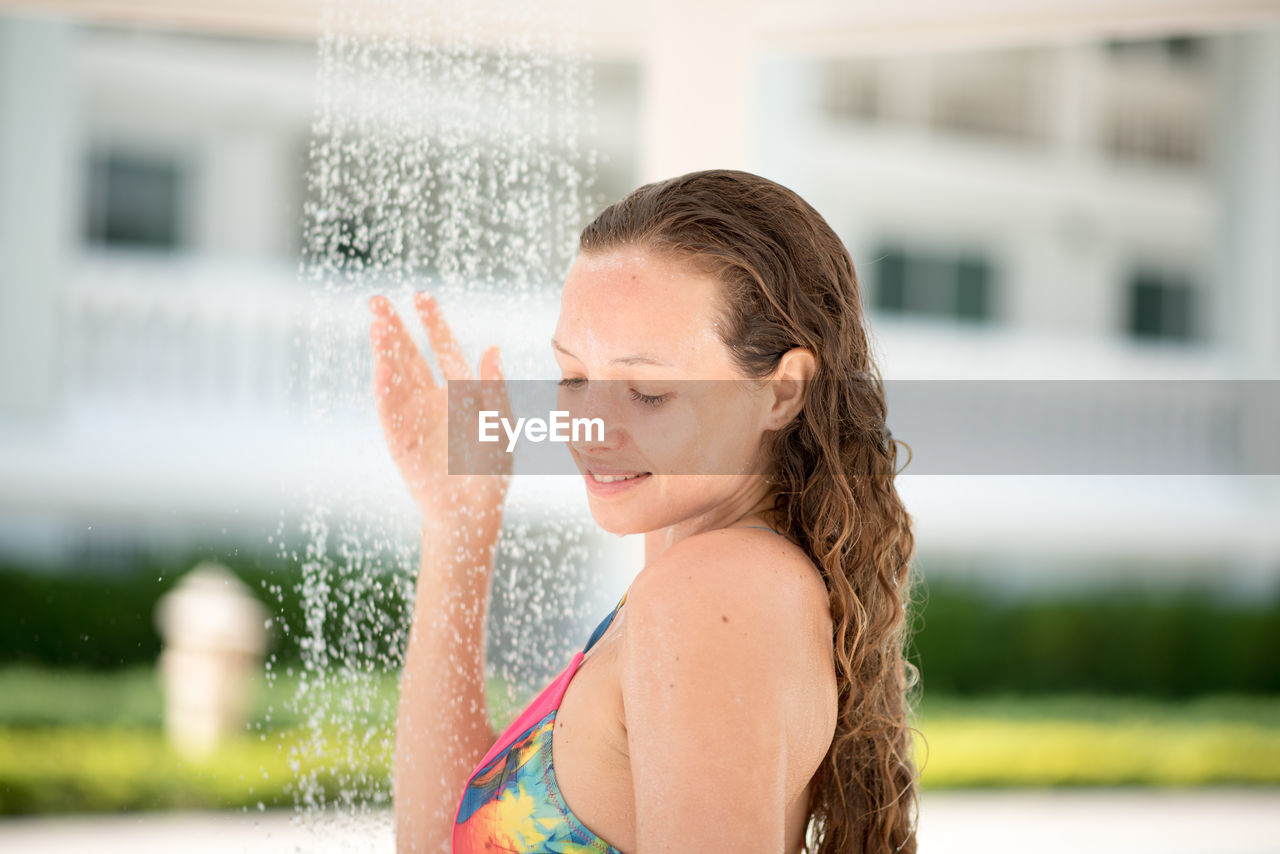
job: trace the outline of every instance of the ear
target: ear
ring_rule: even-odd
[[[796,347],[783,354],[770,383],[772,399],[764,427],[769,430],[780,430],[798,414],[804,403],[806,386],[816,368],[816,358],[808,348]]]

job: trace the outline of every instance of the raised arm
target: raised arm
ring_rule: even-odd
[[[490,723],[485,687],[485,632],[494,563],[508,476],[447,474],[447,388],[436,380],[390,303],[380,296],[369,301],[374,315],[370,332],[375,359],[374,386],[378,412],[389,451],[422,515],[422,556],[398,708],[394,784],[397,848],[399,852],[449,852],[454,812],[470,772],[497,738]],[[434,300],[420,293],[415,302],[445,380],[470,380],[472,375]],[[506,402],[501,383],[485,383],[480,406],[503,410]],[[490,348],[481,360],[480,379],[501,380],[496,348]]]
[[[494,523],[473,525],[469,536],[458,526],[423,525],[421,564],[413,619],[400,688],[394,775],[397,852],[448,852],[454,814],[469,774],[497,738],[489,719],[485,673],[485,629],[491,585],[492,565],[501,519]]]

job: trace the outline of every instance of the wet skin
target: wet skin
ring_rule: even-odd
[[[751,384],[738,372],[717,333],[717,281],[645,251],[626,249],[577,259],[566,280],[553,347],[564,380],[578,380],[576,395],[588,394],[592,380],[610,380],[598,405],[617,413],[603,441],[571,443],[571,452],[586,480],[594,466],[612,472],[658,472],[613,495],[587,489],[592,515],[604,529],[618,534],[645,533],[645,567],[633,583],[623,609],[572,679],[557,715],[552,754],[558,782],[574,813],[593,831],[625,852],[677,850],[796,851],[800,845],[811,776],[824,756],[834,730],[836,689],[827,596],[820,574],[800,548],[775,533],[745,526],[768,524],[761,512],[772,503],[760,451],[762,438],[797,414],[799,382],[812,375],[813,357],[802,349],[786,354],[772,383]],[[666,397],[656,408],[622,393],[629,386],[650,399]],[[729,474],[661,474],[700,470]]]
[[[829,746],[836,720],[836,685],[827,594],[819,572],[802,550],[781,535],[747,526],[770,524],[763,512],[772,502],[761,452],[762,438],[798,414],[804,382],[814,371],[813,354],[798,348],[784,355],[769,383],[744,383],[716,332],[718,282],[671,260],[632,248],[577,258],[566,279],[552,345],[569,404],[613,413],[602,441],[571,443],[595,521],[612,534],[645,534],[645,565],[632,584],[626,604],[571,681],[557,715],[552,754],[558,782],[571,809],[591,830],[628,854],[684,850],[798,851],[811,779]],[[418,602],[422,609],[453,594],[486,600],[505,486],[497,477],[449,478],[440,466],[439,393],[389,307],[375,302],[374,340],[380,416],[392,455],[423,512],[425,532],[457,529],[456,515],[485,521],[470,542],[475,555],[454,566],[455,551],[425,547]],[[397,832],[403,852],[443,837],[449,828],[427,813],[447,811],[453,783],[497,736],[460,706],[457,735],[441,732],[420,738],[408,725],[427,698],[402,689],[397,769],[430,767],[432,742],[464,745],[437,788],[422,783],[422,773],[397,775]],[[483,673],[483,643],[474,618],[448,614],[464,640],[447,647],[447,633],[411,639],[403,684],[438,686],[455,673],[438,662],[467,653],[467,696],[473,700]],[[432,300],[417,303],[446,380],[471,376]],[[591,483],[591,472],[649,474],[625,485]],[[477,372],[482,379],[501,378],[492,349]],[[617,392],[629,388],[663,403],[650,407]],[[738,380],[704,385],[707,393],[690,393],[694,380]],[[414,622],[441,616],[418,610]],[[700,470],[740,474],[668,474]]]

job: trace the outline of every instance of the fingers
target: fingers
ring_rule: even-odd
[[[445,380],[465,380],[471,378],[471,373],[461,348],[444,320],[438,304],[432,296],[425,292],[417,292],[414,302],[428,334],[431,345],[436,355],[438,365]]]
[[[480,362],[479,373],[482,389],[481,395],[486,409],[495,410],[504,415],[510,414],[511,410],[507,386],[501,369],[499,347],[491,346],[483,354]],[[495,462],[495,469],[484,473],[503,478],[504,482],[510,479],[512,467],[511,455],[503,454]]]
[[[508,391],[500,365],[500,349],[496,346],[492,346],[486,350],[481,359],[480,366],[480,380],[488,381],[483,384],[483,394],[486,404],[486,408],[509,414],[511,410]]]
[[[480,378],[483,380],[499,380],[503,379],[500,364],[500,349],[496,346],[491,346],[486,350],[482,356],[480,364]]]
[[[409,404],[409,384],[401,381],[389,363],[380,361],[375,365],[374,380],[376,409],[385,431],[390,435],[396,434],[402,426],[403,413]]]
[[[408,386],[419,384],[428,388],[434,387],[435,383],[430,371],[418,348],[411,338],[401,319],[386,298],[380,295],[376,295],[368,301],[374,316],[370,329],[370,338],[376,364],[381,372],[383,366],[389,367],[392,378],[407,391]]]
[[[493,395],[500,390],[505,392],[505,383],[501,382],[503,378],[500,366],[499,351],[498,347],[490,346],[481,357],[479,368],[479,378],[482,382],[482,387],[488,402],[493,403],[496,399]]]

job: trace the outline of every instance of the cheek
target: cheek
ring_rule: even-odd
[[[680,404],[648,411],[628,410],[619,422],[641,456],[655,472],[673,475],[721,475],[742,473],[760,446],[762,435],[759,425],[759,414],[753,401],[737,395],[720,395],[684,401]]]
[[[655,471],[665,474],[684,475],[696,472],[699,455],[705,446],[715,444],[709,441],[708,426],[695,410],[685,407],[673,407],[667,410],[636,415],[629,419],[628,432],[643,457],[654,465]]]
[[[708,409],[699,426],[696,453],[701,461],[700,472],[716,475],[741,474],[744,465],[753,458],[761,443],[762,434],[758,425],[758,414],[750,401],[734,397]]]

